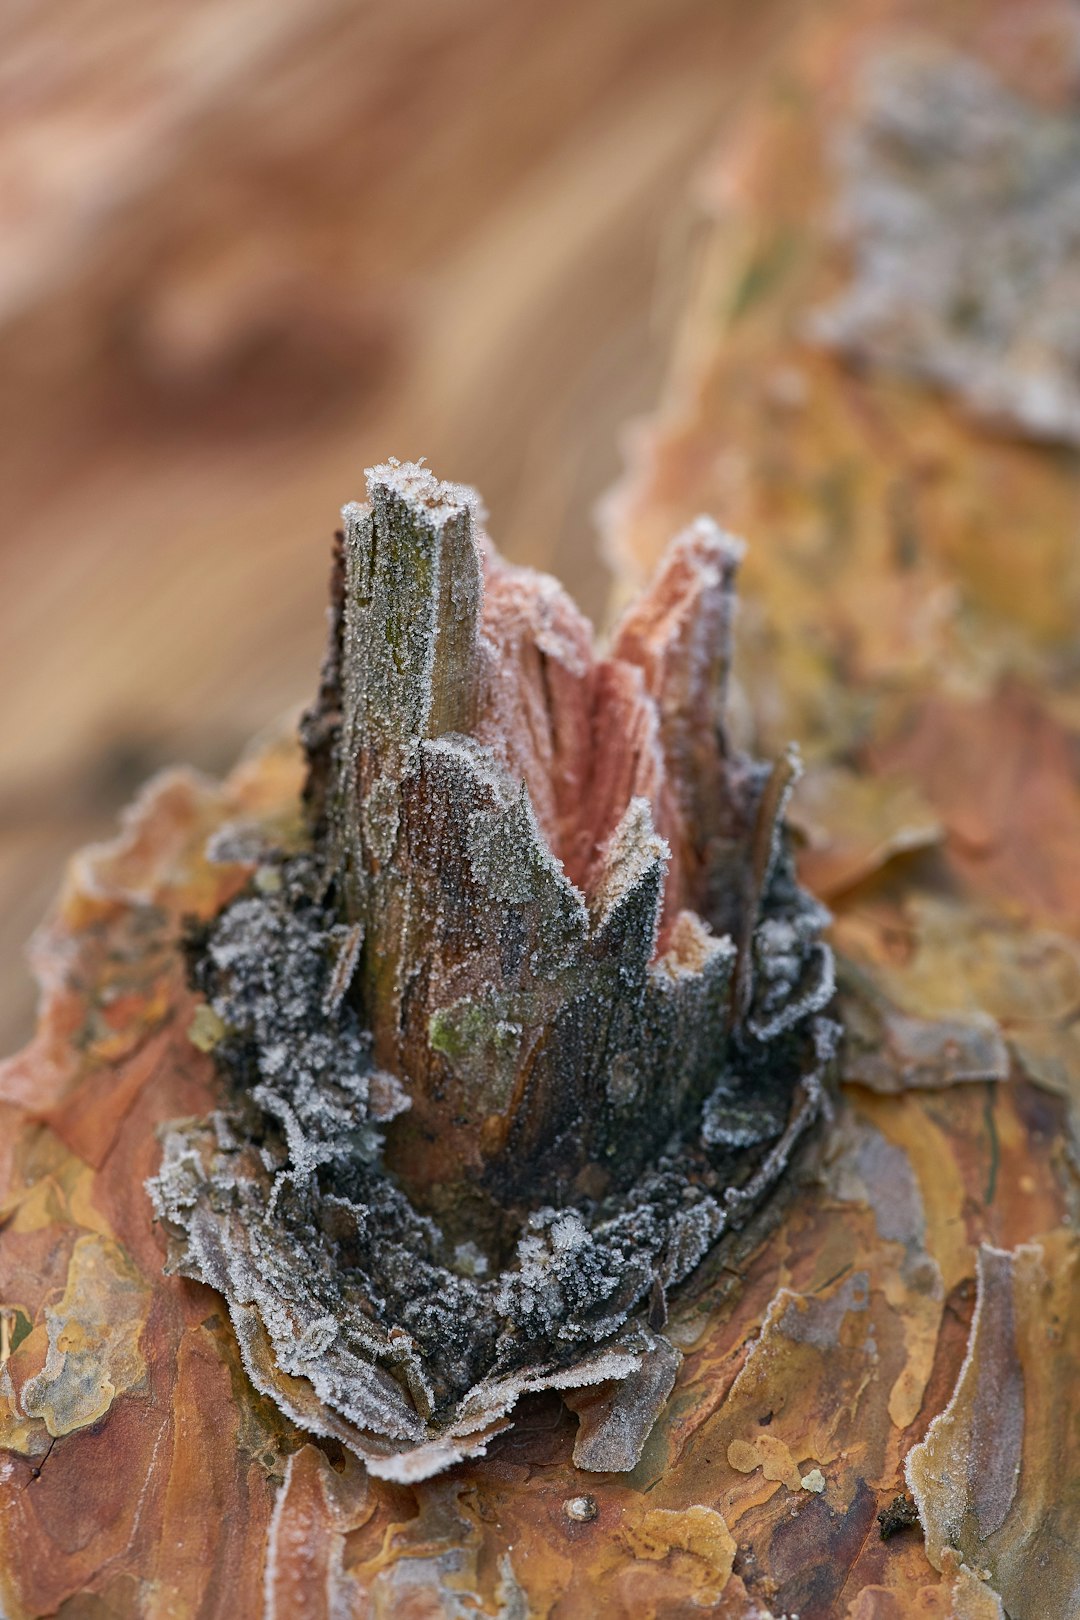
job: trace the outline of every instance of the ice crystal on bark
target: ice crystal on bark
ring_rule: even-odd
[[[369,504],[349,506],[335,561],[329,647],[316,704],[304,721],[310,842],[303,851],[260,850],[249,889],[188,941],[192,980],[209,1005],[226,1095],[214,1120],[172,1127],[152,1196],[172,1239],[172,1265],[225,1294],[253,1380],[310,1429],[340,1437],[382,1474],[415,1479],[483,1447],[525,1390],[560,1387],[581,1418],[576,1459],[588,1468],[631,1468],[674,1379],[678,1355],[660,1336],[666,1295],[764,1197],[817,1111],[831,1043],[832,956],[819,937],[825,914],[796,884],[781,817],[798,768],[793,753],[764,766],[733,749],[724,726],[738,545],[703,518],[675,542],[655,582],[598,656],[589,627],[553,580],[503,563],[482,533],[475,494],[393,461],[368,473]]]

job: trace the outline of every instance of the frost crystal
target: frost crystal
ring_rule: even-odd
[[[772,1187],[816,1112],[833,1043],[831,955],[818,937],[826,916],[797,886],[780,818],[798,766],[793,754],[764,767],[733,750],[724,723],[738,545],[703,518],[674,544],[656,580],[599,657],[589,628],[553,580],[503,564],[481,532],[475,494],[393,461],[368,473],[369,504],[347,507],[333,584],[330,644],[316,704],[304,721],[310,842],[302,852],[263,849],[248,890],[188,940],[192,982],[205,998],[197,1034],[214,1051],[226,1087],[218,1116],[171,1128],[152,1197],[172,1240],[171,1265],[225,1294],[252,1380],[308,1429],[340,1438],[383,1475],[418,1479],[483,1448],[525,1390],[559,1388],[581,1419],[576,1457],[583,1468],[631,1468],[674,1379],[679,1356],[661,1336],[667,1294]]]

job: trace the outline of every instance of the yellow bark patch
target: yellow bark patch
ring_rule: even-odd
[[[731,1574],[737,1546],[722,1515],[714,1509],[706,1506],[692,1506],[683,1510],[653,1509],[621,1528],[620,1538],[636,1559],[671,1562],[676,1588],[702,1608],[718,1601]]]

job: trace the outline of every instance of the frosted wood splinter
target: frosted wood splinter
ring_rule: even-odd
[[[382,1476],[417,1480],[484,1448],[524,1391],[558,1387],[581,1417],[575,1459],[584,1469],[631,1469],[672,1386],[680,1356],[663,1337],[667,1295],[773,1186],[820,1106],[822,1076],[834,1045],[832,956],[819,937],[826,913],[796,885],[781,817],[798,769],[793,752],[765,766],[733,747],[725,722],[739,544],[702,518],[674,542],[654,582],[599,654],[590,627],[553,579],[505,564],[483,533],[476,494],[394,461],[368,472],[368,504],[347,506],[335,558],[329,644],[316,703],[305,719],[307,837],[296,848],[257,847],[250,887],[189,939],[191,974],[209,1009],[201,1029],[227,1084],[222,1110],[206,1123],[171,1127],[152,1194],[171,1237],[171,1267],[225,1294],[253,1382],[307,1429],[342,1440]]]

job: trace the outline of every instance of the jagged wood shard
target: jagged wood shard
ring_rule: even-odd
[[[598,655],[590,628],[554,581],[502,562],[482,532],[476,495],[394,461],[368,473],[368,504],[348,506],[335,562],[329,647],[315,707],[304,719],[310,848],[263,852],[251,888],[191,942],[192,974],[222,1032],[215,1048],[229,1093],[215,1121],[171,1131],[153,1197],[173,1239],[173,1265],[226,1295],[253,1380],[306,1426],[346,1441],[378,1472],[415,1479],[483,1447],[525,1389],[602,1387],[582,1411],[581,1466],[631,1468],[672,1382],[677,1359],[655,1336],[657,1303],[771,1187],[816,1111],[833,1041],[831,956],[819,937],[825,913],[797,887],[780,820],[798,761],[763,767],[732,748],[724,721],[739,545],[703,518],[674,543],[656,581]]]

